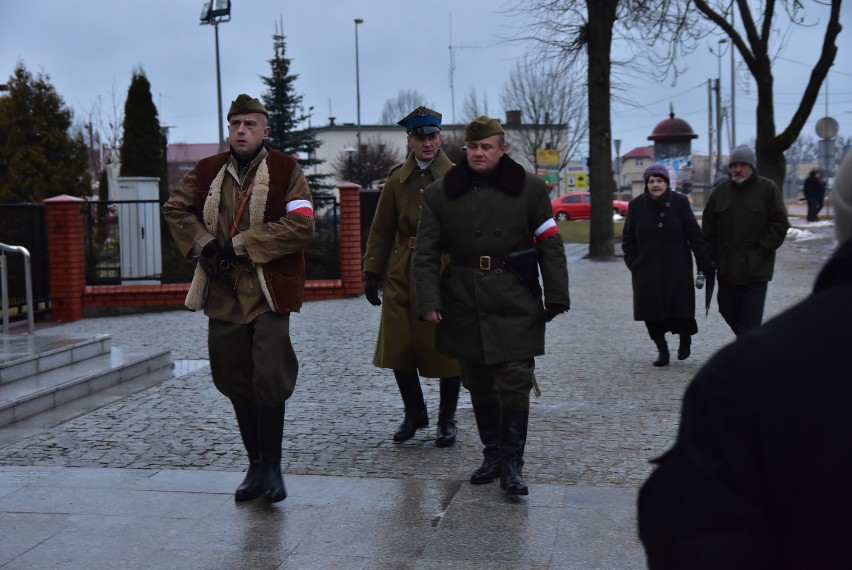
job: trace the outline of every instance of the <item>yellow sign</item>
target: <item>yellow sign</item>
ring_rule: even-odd
[[[559,165],[559,149],[536,149],[536,160],[537,164],[542,166],[547,165]]]

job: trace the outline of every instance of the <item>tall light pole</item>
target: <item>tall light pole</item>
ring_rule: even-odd
[[[358,148],[360,151],[361,145],[361,115],[360,92],[359,56],[358,25],[363,23],[364,19],[359,18],[354,19],[355,29],[355,52],[356,74],[356,100],[357,128],[356,135]]]
[[[721,124],[722,120],[721,99],[721,58],[723,54],[723,44],[727,43],[727,38],[720,38],[718,42],[716,53],[718,65],[717,78],[715,82],[716,114],[716,176],[720,175],[722,171],[721,136]]]
[[[219,45],[218,27],[219,23],[230,21],[230,16],[231,4],[230,0],[214,0],[204,3],[200,19],[200,25],[210,25],[214,26],[217,88],[217,99],[218,109],[217,113],[218,121],[218,149],[220,153],[224,150],[224,142],[222,108],[221,79],[220,68]]]

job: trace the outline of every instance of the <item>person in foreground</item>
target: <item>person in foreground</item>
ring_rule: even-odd
[[[652,163],[644,172],[645,192],[630,201],[624,225],[622,243],[625,263],[631,272],[633,292],[634,320],[643,320],[650,336],[658,350],[658,358],[652,364],[659,367],[669,365],[670,355],[665,338],[666,331],[679,334],[678,360],[689,358],[691,351],[691,338],[698,330],[695,318],[695,294],[692,258],[694,253],[699,270],[707,273],[712,270],[709,249],[686,196],[672,191],[668,169],[662,163]]]
[[[718,352],[699,372],[686,390],[677,439],[640,490],[638,504],[639,533],[651,569],[759,569],[852,568],[852,486],[848,483],[852,465],[852,390],[848,352],[852,339],[848,318],[852,311],[852,153],[848,153],[835,182],[837,250],[818,275],[812,295]]]
[[[774,182],[757,174],[755,152],[742,144],[731,151],[729,160],[730,178],[714,188],[704,208],[702,226],[704,236],[709,244],[718,280],[717,300],[720,312],[735,335],[739,336],[761,325],[768,285],[773,275],[776,251],[783,242],[790,226],[781,193]]]
[[[376,366],[392,369],[403,401],[405,415],[402,423],[393,435],[394,442],[402,442],[412,438],[417,430],[428,425],[428,415],[418,374],[432,378],[439,378],[440,401],[436,435],[436,447],[451,447],[457,438],[455,415],[460,387],[458,362],[434,351],[435,326],[420,319],[417,314],[414,281],[411,275],[422,194],[426,186],[443,176],[453,165],[441,150],[441,114],[421,105],[397,123],[407,130],[407,145],[411,150],[405,161],[391,170],[380,196],[368,239],[363,264],[365,275],[365,296],[372,305],[382,307],[380,326],[373,362]],[[384,304],[378,294],[378,280],[385,274],[383,292]]]
[[[270,503],[286,499],[286,490],[281,473],[281,457],[285,403],[294,390],[299,366],[289,336],[289,314],[301,308],[305,276],[304,248],[314,235],[314,218],[312,200],[305,177],[292,156],[264,147],[263,141],[269,134],[267,111],[258,100],[242,93],[233,101],[227,115],[230,151],[200,160],[180,182],[162,209],[178,248],[188,260],[199,260],[185,304],[191,310],[203,309],[209,319],[208,342],[212,379],[217,389],[232,401],[240,433],[250,462],[247,474],[235,492],[235,501],[251,500],[263,494]]]
[[[437,351],[460,360],[463,385],[469,390],[480,438],[484,447],[484,462],[469,478],[472,484],[485,484],[500,478],[501,489],[510,495],[528,495],[528,488],[521,474],[528,427],[530,392],[535,384],[534,357],[544,353],[545,323],[569,309],[568,274],[564,248],[543,180],[527,172],[507,155],[504,130],[497,120],[482,115],[469,124],[465,133],[466,157],[426,190],[424,195],[414,259],[418,315],[437,326],[435,341]],[[544,285],[544,306],[537,273],[540,266]],[[441,254],[449,253],[449,263],[444,267]]]

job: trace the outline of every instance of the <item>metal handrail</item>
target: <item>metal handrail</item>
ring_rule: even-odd
[[[19,253],[24,256],[25,281],[25,285],[28,321],[28,331],[31,335],[34,331],[34,314],[32,286],[30,253],[24,246],[11,246],[0,242],[0,284],[2,287],[2,312],[3,334],[9,333],[9,314],[8,281],[7,266],[5,256],[6,252]]]

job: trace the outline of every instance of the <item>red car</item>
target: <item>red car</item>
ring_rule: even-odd
[[[563,196],[556,198],[551,201],[552,208],[555,219],[562,221],[566,220],[589,219],[591,215],[591,204],[589,192],[571,192]],[[628,201],[617,200],[613,200],[613,212],[622,216],[626,216],[628,205]]]

